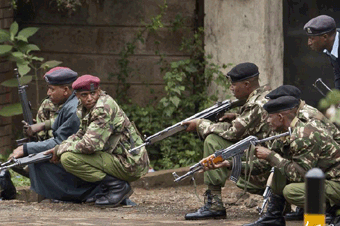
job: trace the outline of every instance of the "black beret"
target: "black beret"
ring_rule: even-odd
[[[327,33],[336,29],[336,24],[333,18],[329,16],[325,15],[321,15],[319,16],[314,18],[310,20],[305,24],[304,29],[306,31],[307,35],[314,36],[321,35]]]
[[[273,90],[264,97],[271,99],[275,99],[278,98],[282,96],[290,96],[295,97],[295,98],[300,100],[301,98],[301,92],[297,87],[290,85],[283,85]]]
[[[74,71],[69,68],[65,67],[55,67],[48,71],[44,76],[45,79],[48,84],[53,85],[57,85],[70,84],[74,82],[77,78],[78,74]]]
[[[242,63],[237,65],[234,67],[227,73],[227,77],[230,77],[231,81],[234,82],[242,81],[259,75],[258,67],[255,64],[246,62],[247,63]]]
[[[270,114],[276,113],[287,110],[292,109],[297,106],[299,105],[300,101],[294,97],[290,96],[283,96],[276,99],[270,99],[267,103],[263,105],[263,108]]]

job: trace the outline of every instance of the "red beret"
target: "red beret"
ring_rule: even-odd
[[[83,75],[79,77],[78,78],[77,80],[73,82],[72,87],[74,90],[83,91],[89,91],[97,89],[100,83],[100,79],[97,77],[90,75]]]

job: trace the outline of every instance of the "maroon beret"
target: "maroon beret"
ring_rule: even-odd
[[[79,77],[78,78],[77,80],[73,82],[72,87],[74,90],[81,91],[92,91],[97,89],[98,88],[100,83],[100,79],[97,77],[90,75],[83,75]]]
[[[55,67],[45,73],[44,77],[46,82],[51,85],[58,85],[69,84],[73,82],[77,79],[78,74],[74,71],[69,68],[65,67]]]

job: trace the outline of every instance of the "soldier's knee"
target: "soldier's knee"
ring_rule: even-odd
[[[288,202],[293,199],[297,197],[295,196],[299,193],[298,190],[299,190],[294,184],[293,182],[292,184],[286,185],[283,190],[283,195]]]
[[[66,152],[61,155],[60,160],[61,163],[65,169],[65,170],[69,170],[67,169],[72,168],[76,166],[77,165],[77,161],[75,157],[75,154],[70,152]]]

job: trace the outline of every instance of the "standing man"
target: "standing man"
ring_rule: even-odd
[[[76,93],[79,103],[77,112],[81,122],[78,132],[70,137],[59,145],[47,152],[53,154],[51,161],[55,163],[60,162],[67,171],[89,183],[100,185],[103,190],[93,197],[96,206],[103,207],[114,207],[118,205],[125,199],[129,197],[133,192],[129,182],[135,181],[148,172],[149,160],[145,146],[132,153],[128,151],[134,147],[141,145],[143,142],[136,129],[124,112],[112,98],[99,88],[100,78],[90,75],[83,75],[76,80],[72,86]]]
[[[259,225],[264,226],[285,226],[285,221],[283,214],[286,200],[290,203],[302,208],[304,207],[305,193],[304,177],[308,170],[317,167],[324,171],[326,180],[325,185],[326,200],[330,207],[340,203],[340,195],[338,191],[340,190],[340,146],[334,140],[330,134],[319,126],[319,122],[308,121],[306,122],[301,120],[297,117],[300,101],[292,96],[285,96],[275,99],[271,99],[263,107],[269,114],[267,121],[275,132],[286,132],[290,126],[292,128],[292,135],[283,140],[274,140],[271,145],[270,149],[260,146],[256,146],[256,158],[265,160],[272,166],[276,167],[274,173],[272,185],[272,194],[268,206],[267,212],[255,222],[243,226],[255,226]]]
[[[264,138],[271,132],[266,122],[267,114],[261,106],[268,101],[264,98],[268,92],[265,87],[260,87],[259,82],[259,74],[258,67],[252,63],[242,63],[235,66],[227,75],[231,82],[230,89],[236,98],[240,100],[246,100],[245,104],[240,108],[238,113],[227,113],[223,118],[229,121],[216,123],[203,119],[198,119],[182,123],[188,126],[186,131],[196,131],[200,137],[204,138],[204,150],[203,157],[209,156],[218,150],[228,147],[234,143],[250,135],[256,136],[260,139]],[[221,198],[221,188],[224,187],[226,181],[229,177],[229,170],[224,168],[204,172],[204,181],[208,188],[205,194],[205,205],[193,213],[189,213],[185,215],[185,219],[190,220],[214,218],[226,218],[226,211]],[[269,171],[264,175],[252,176],[247,186],[248,191],[252,193],[263,194]],[[246,183],[244,179],[240,178],[237,183],[237,187],[244,188]]]
[[[340,71],[339,38],[339,33],[336,29],[336,24],[333,18],[329,16],[325,15],[321,15],[314,18],[309,21],[305,24],[304,29],[308,36],[308,45],[312,50],[325,53],[329,58],[334,70],[334,81],[336,89],[340,89]]]
[[[47,95],[51,101],[57,108],[55,121],[51,126],[53,133],[53,137],[43,141],[35,142],[30,142],[16,148],[10,156],[11,157],[19,158],[28,155],[46,151],[58,145],[65,140],[71,135],[77,132],[79,127],[80,122],[76,112],[78,100],[72,88],[72,83],[77,79],[77,73],[68,68],[57,67],[52,69],[45,74],[45,79],[48,85]],[[31,184],[31,189],[43,197],[51,199],[79,202],[86,200],[93,190],[99,187],[95,184],[86,182],[65,171],[61,164],[57,165],[47,162],[32,164],[29,165],[29,173]],[[48,127],[48,125],[42,124],[43,128]]]

